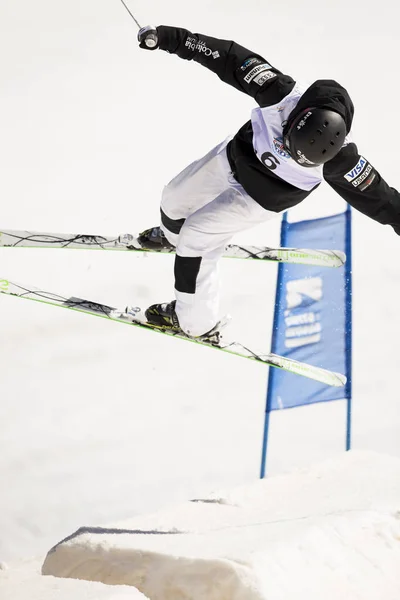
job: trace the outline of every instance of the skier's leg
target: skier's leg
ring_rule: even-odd
[[[220,194],[217,198],[200,209],[187,218],[181,230],[178,240],[175,262],[175,278],[176,312],[180,326],[188,335],[199,336],[211,330],[220,318],[219,309],[219,289],[218,262],[225,248],[234,234],[275,217],[277,213],[268,211],[257,204],[237,182]]]
[[[205,157],[189,166],[165,187],[161,204],[162,228],[169,241],[176,246],[175,273],[175,287],[176,303],[152,305],[145,313],[149,321],[169,327],[176,328],[176,314],[179,320],[179,326],[189,335],[200,336],[212,329],[217,323],[219,316],[219,293],[218,260],[234,234],[274,217],[276,213],[265,210],[250,197],[232,175],[226,153],[227,140],[214,149]]]
[[[228,187],[228,177],[231,172],[226,158],[226,147],[231,138],[227,139],[215,147],[205,156],[189,165],[170,182],[165,187],[163,191],[160,209],[161,215],[161,229],[169,242],[176,246],[179,233],[187,217],[214,199],[224,190]],[[220,158],[221,154],[225,155],[225,160],[223,163]]]

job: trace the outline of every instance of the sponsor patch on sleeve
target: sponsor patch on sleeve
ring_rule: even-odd
[[[372,170],[372,171],[369,176],[363,184],[362,185],[361,184],[359,189],[363,192],[365,190],[372,184],[376,177],[376,173]]]
[[[254,58],[250,58],[246,59],[246,60],[240,68],[241,71],[245,71],[253,65],[260,64],[262,64],[262,62],[259,58],[253,57]]]
[[[367,163],[366,159],[361,156],[359,160],[355,166],[346,174],[344,176],[347,181],[351,183],[355,181],[365,168],[368,163]]]
[[[268,63],[263,63],[254,67],[250,72],[245,75],[244,80],[248,84],[256,78],[260,73],[264,73],[272,68]]]
[[[269,70],[267,71],[259,74],[254,78],[254,82],[260,86],[262,86],[266,81],[276,77],[276,73],[273,73],[273,72]]]
[[[355,187],[359,187],[360,191],[363,191],[369,187],[375,179],[376,175],[373,167],[364,157],[360,157],[358,162],[353,169],[344,176],[346,180],[350,183]]]

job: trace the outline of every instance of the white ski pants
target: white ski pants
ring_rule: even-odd
[[[206,156],[188,166],[164,188],[161,203],[161,227],[168,240],[176,247],[175,268],[175,282],[176,312],[182,329],[191,336],[198,336],[207,332],[215,326],[219,319],[219,290],[218,261],[234,234],[277,216],[277,213],[266,210],[251,198],[232,175],[226,153],[226,147],[231,138],[230,137],[209,152]]]

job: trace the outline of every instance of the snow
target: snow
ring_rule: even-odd
[[[168,600],[179,598],[190,600],[284,600],[295,596],[312,600],[342,597],[367,600],[398,598],[400,588],[400,460],[378,454],[352,451],[338,458],[289,475],[274,477],[206,499],[199,499],[150,516],[143,516],[104,528],[82,528],[57,545],[48,554],[42,569],[43,574],[134,586],[150,598]]]
[[[259,474],[267,369],[231,356],[112,324],[94,318],[1,296],[0,305],[1,346],[0,459],[0,561],[9,567],[0,571],[0,595],[44,597],[52,579],[37,577],[38,569],[49,549],[83,524],[117,523],[163,509],[213,492],[253,484]],[[109,234],[137,231],[158,223],[158,204],[162,186],[181,169],[247,121],[254,101],[223,84],[204,69],[163,53],[139,51],[134,24],[118,0],[71,0],[61,3],[50,0],[3,0],[0,4],[0,195],[2,199],[1,228]],[[300,78],[334,77],[349,89],[356,106],[354,133],[360,149],[392,186],[399,187],[397,154],[383,143],[396,136],[398,123],[391,118],[398,83],[387,75],[396,72],[398,51],[397,12],[389,0],[377,3],[339,0],[325,9],[318,0],[269,5],[253,0],[204,0],[196,4],[178,0],[135,3],[129,5],[140,21],[178,25],[236,41],[261,53],[282,70]],[[354,213],[354,362],[353,447],[400,458],[400,412],[398,406],[398,238],[391,230]],[[62,294],[80,296],[118,306],[171,300],[173,257],[94,252],[2,249],[0,276]],[[345,407],[343,401],[272,414],[268,474],[274,475],[342,456],[345,442]],[[225,260],[221,265],[225,307],[233,317],[232,336],[255,348],[269,350],[276,275],[276,266]],[[295,219],[344,209],[342,201],[325,185],[292,213]],[[280,552],[292,561],[275,563],[277,572],[289,586],[302,561],[290,540],[283,537]],[[374,531],[377,554],[383,555],[382,543],[392,544],[393,513],[384,513],[378,528],[364,524],[370,550]],[[235,242],[279,244],[278,220],[238,236]],[[308,547],[328,548],[333,565],[340,557],[332,530],[316,528]],[[63,584],[73,586],[77,599],[91,593],[84,582],[57,580],[59,598],[70,594]],[[363,556],[349,552],[338,570],[357,569]],[[351,530],[357,538],[361,521],[345,525],[347,542]],[[312,578],[317,583],[326,571],[320,560]],[[382,121],[382,112],[390,117],[390,137]],[[19,567],[34,556],[36,567]],[[369,524],[380,515],[363,513]],[[365,571],[379,578],[379,569]],[[295,597],[304,600],[301,588]]]
[[[74,598],[81,600],[144,600],[146,597],[134,588],[125,586],[111,587],[100,583],[44,577],[40,577],[40,566],[38,562],[30,561],[6,571],[0,571],[0,594],[1,600],[26,600],[27,597],[39,600],[63,600]]]

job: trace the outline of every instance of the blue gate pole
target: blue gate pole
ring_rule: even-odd
[[[346,365],[347,381],[346,385],[347,411],[346,440],[346,451],[351,450],[352,416],[352,215],[350,205],[347,205],[346,214],[346,303],[345,307],[346,345]]]
[[[262,451],[260,477],[262,480],[266,474],[266,464],[269,436],[269,428],[272,398],[272,393],[275,369],[270,367],[268,379],[265,416]],[[275,304],[273,326],[271,346],[273,353],[275,349],[275,342],[278,325],[279,308],[280,302],[284,266],[281,262],[278,267],[278,272],[275,299]],[[281,247],[286,245],[286,238],[288,225],[286,212],[282,217],[280,241]]]
[[[264,431],[263,439],[262,456],[261,465],[260,478],[263,479],[266,473],[266,461],[268,445],[269,428],[270,416],[270,410],[268,410],[268,399],[267,402],[267,406],[265,414]],[[268,385],[271,384],[269,380]]]

